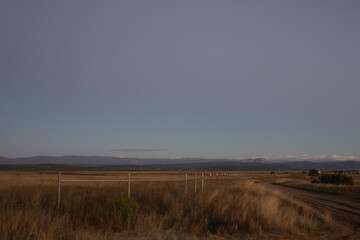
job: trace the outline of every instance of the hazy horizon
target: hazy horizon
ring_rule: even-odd
[[[360,159],[360,66],[360,1],[180,1],[176,2],[162,1],[8,1],[0,1],[0,157],[20,157],[44,155],[89,155],[152,158],[251,158],[255,157],[284,158],[289,156],[307,158]]]
[[[242,158],[224,158],[220,157],[216,158],[211,158],[189,157],[158,157],[160,158],[155,157],[151,158],[152,157],[140,157],[132,156],[134,157],[117,156],[107,155],[109,156],[91,155],[40,155],[28,156],[16,157],[18,156],[11,157],[1,156],[7,159],[30,158],[44,157],[48,157],[53,158],[51,157],[60,158],[65,157],[67,158],[72,157],[76,158],[77,157],[88,157],[90,158],[95,157],[100,158],[105,157],[103,158],[113,157],[123,159],[142,159],[146,160],[157,159],[171,160],[190,159],[194,159],[217,160],[237,160],[242,161],[240,160],[260,159],[264,159],[265,161],[278,162],[285,162],[308,161],[322,162],[327,161],[335,161],[339,162],[346,161],[360,161],[360,156],[345,156],[337,155],[327,156],[326,154],[313,156],[308,154],[304,154],[299,156],[292,155],[284,156],[278,156],[272,157],[262,156]]]

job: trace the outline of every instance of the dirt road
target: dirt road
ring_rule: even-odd
[[[282,192],[288,195],[305,202],[310,205],[318,209],[328,211],[333,214],[334,217],[340,220],[355,224],[360,224],[360,201],[357,201],[351,198],[339,195],[335,195],[313,192],[299,189],[276,185],[270,182],[259,183],[261,185]]]
[[[258,184],[281,192],[294,198],[302,201],[317,209],[327,211],[331,213],[334,217],[345,224],[353,226],[354,231],[343,239],[360,239],[360,201],[346,196],[326,194],[322,193],[313,192],[284,186],[276,185],[270,182],[264,182]]]

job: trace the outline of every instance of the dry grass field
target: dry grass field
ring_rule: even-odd
[[[127,183],[95,182],[63,182],[61,186],[61,204],[57,209],[57,197],[58,177],[56,172],[2,172],[0,174],[0,239],[193,239],[332,239],[341,238],[346,226],[324,211],[319,211],[302,202],[260,185],[255,182],[307,179],[306,174],[299,172],[286,173],[254,172],[234,172],[226,177],[213,175],[211,181],[207,174],[204,191],[194,194],[193,181],[189,181],[187,195],[184,191],[184,183],[131,183],[131,200],[139,209],[129,214],[114,211],[115,196],[127,193]],[[127,173],[115,172],[66,172],[62,174],[62,179],[127,179]],[[183,172],[137,172],[132,174],[133,179],[185,178]]]

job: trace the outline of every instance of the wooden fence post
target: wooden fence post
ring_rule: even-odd
[[[128,198],[130,198],[130,192],[131,194],[130,189],[130,173],[128,173]]]
[[[187,180],[188,182],[187,177],[187,173],[185,173],[185,193],[187,193],[187,188],[188,190],[187,184]]]
[[[61,182],[61,172],[59,172],[58,175],[58,190],[57,205],[58,209],[60,206],[60,196]]]
[[[203,192],[204,186],[204,174],[202,171],[201,185],[201,189]]]
[[[196,195],[197,189],[196,190],[197,186],[196,183],[197,185],[197,179],[196,181],[197,175],[198,174],[194,173],[194,178],[195,176],[194,181],[194,192]]]

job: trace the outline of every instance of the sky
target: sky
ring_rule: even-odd
[[[35,1],[1,0],[0,5],[0,156],[19,157],[41,155],[91,155],[154,158],[196,157],[209,158],[242,158],[264,156],[271,158],[294,157],[348,156],[355,158],[360,155],[360,2],[323,0],[273,1],[214,1],[210,0],[152,1],[95,1],[91,0]]]

